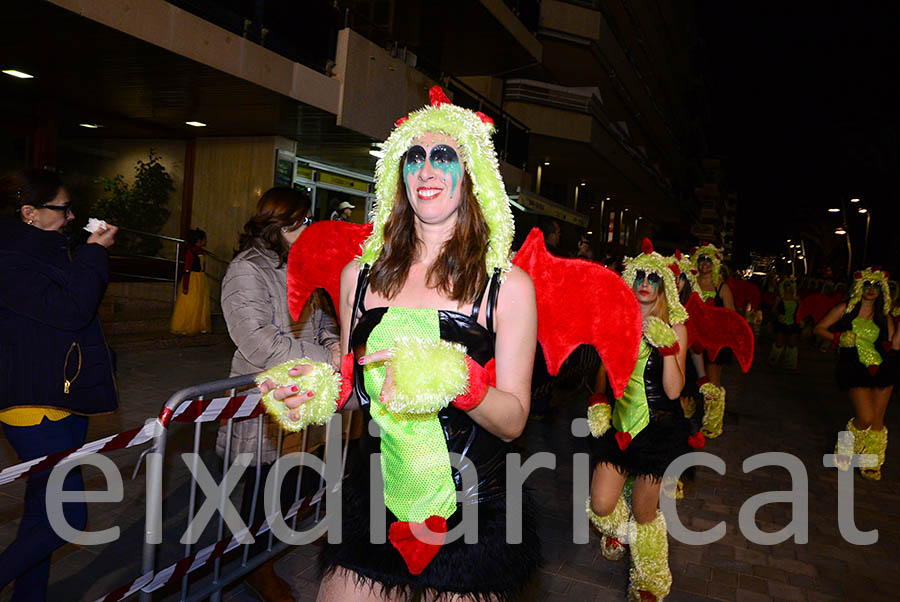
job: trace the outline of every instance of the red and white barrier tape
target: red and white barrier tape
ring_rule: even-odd
[[[95,602],[118,602],[141,590],[148,593],[158,590],[168,584],[180,579],[210,562],[223,556],[243,544],[239,543],[239,538],[249,531],[255,533],[255,538],[265,534],[270,530],[268,523],[264,520],[236,534],[218,541],[171,565],[154,574],[146,574],[99,599]],[[325,486],[316,492],[294,503],[283,518],[286,522],[303,509],[319,502],[325,494]]]
[[[181,404],[174,413],[165,408],[157,421],[147,423],[140,427],[85,444],[79,447],[41,457],[0,470],[0,486],[21,478],[50,469],[65,460],[75,459],[91,453],[105,452],[137,446],[152,440],[157,424],[166,429],[171,421],[182,422],[204,422],[232,418],[252,418],[264,412],[259,393],[203,400],[195,400]]]

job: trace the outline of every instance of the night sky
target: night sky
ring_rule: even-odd
[[[900,246],[896,230],[900,193],[898,148],[898,113],[900,109],[900,9],[897,2],[752,2],[738,3],[703,0],[696,5],[703,45],[701,54],[708,99],[707,131],[712,153],[726,158],[729,186],[740,198],[736,245],[738,258],[750,251],[782,252],[786,238],[796,238],[806,231],[833,231],[840,219],[825,210],[857,196],[872,210],[868,263],[882,263],[896,270]],[[856,255],[861,263],[865,219],[848,203],[847,219]]]

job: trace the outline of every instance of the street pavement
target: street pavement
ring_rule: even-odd
[[[677,506],[681,522],[695,530],[709,529],[724,520],[727,534],[718,542],[694,547],[670,539],[670,564],[675,578],[669,601],[737,600],[900,600],[900,439],[890,442],[882,482],[873,482],[854,476],[856,528],[878,531],[878,542],[857,547],[842,540],[837,519],[837,470],[823,466],[823,455],[832,451],[836,434],[851,415],[850,402],[833,386],[833,357],[803,346],[798,373],[771,370],[764,362],[767,349],[761,349],[750,373],[743,376],[735,365],[726,370],[724,383],[728,390],[724,434],[703,449],[722,458],[727,466],[724,476],[700,467]],[[571,420],[583,416],[588,391],[573,379],[557,384],[553,401],[554,413],[542,421],[531,421],[516,445],[525,456],[541,450],[556,453],[556,469],[538,469],[528,479],[542,513],[539,525],[545,562],[524,600],[625,600],[628,561],[608,562],[600,554],[598,537],[592,532],[588,545],[573,545],[573,454],[586,451],[585,441],[571,436]],[[120,540],[104,546],[65,546],[54,555],[49,600],[93,600],[139,575],[145,491],[142,470],[135,481],[129,480],[139,454],[126,450],[111,455],[124,474],[125,498],[121,503],[89,504],[89,530],[120,526]],[[202,347],[155,349],[140,348],[119,350],[120,412],[91,420],[89,441],[131,428],[156,415],[168,396],[181,387],[226,377],[233,347],[225,341]],[[749,542],[737,529],[740,507],[757,493],[791,489],[790,475],[784,467],[765,467],[744,473],[743,461],[757,453],[781,451],[801,459],[809,480],[809,543],[785,542],[770,546]],[[190,450],[192,429],[186,425],[171,438],[167,451],[165,526],[166,535],[184,530],[188,475],[176,455]],[[316,588],[315,556],[318,548],[314,545],[296,547],[280,558],[275,569],[291,583],[298,601],[314,601]],[[19,481],[0,488],[0,548],[11,542],[17,528],[24,485]],[[790,504],[765,504],[755,515],[760,530],[774,532],[790,523]],[[201,452],[210,468],[214,463],[215,422],[202,427]],[[161,549],[159,566],[167,566],[183,549],[172,536]],[[886,423],[900,438],[900,406],[895,399],[889,407]],[[226,592],[225,600],[257,600],[240,584]],[[87,487],[101,490],[106,486],[101,474],[88,468]],[[15,457],[4,441],[0,446],[0,467],[15,464]],[[168,588],[153,599],[177,599],[177,591]],[[208,532],[200,542],[213,541],[216,533]],[[7,587],[0,600],[8,600],[12,589]]]

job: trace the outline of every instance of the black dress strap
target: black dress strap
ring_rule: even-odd
[[[488,280],[474,301],[472,311],[470,316],[473,322],[477,322],[478,317],[480,312],[480,308],[486,291],[490,283],[490,280]]]
[[[500,283],[500,272],[499,268],[495,270],[490,282],[490,290],[488,295],[488,299],[486,307],[486,323],[487,329],[492,336],[495,334],[493,324],[494,310],[498,299]]]
[[[350,319],[350,327],[349,331],[352,337],[357,317],[357,312],[365,312],[364,299],[367,288],[369,271],[370,267],[367,263],[360,271],[358,277],[354,301]]]

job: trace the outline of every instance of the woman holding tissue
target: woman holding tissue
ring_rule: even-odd
[[[63,228],[75,218],[66,189],[56,173],[46,170],[24,170],[0,176],[0,315],[0,421],[5,436],[23,462],[79,446],[85,441],[88,415],[112,412],[117,408],[117,395],[108,351],[97,314],[109,277],[107,249],[113,243],[117,228],[111,225],[93,232],[85,244],[72,249]],[[50,470],[28,477],[24,512],[16,538],[0,555],[0,589],[15,579],[14,601],[45,600],[52,552],[66,543],[55,532],[47,518],[46,486]],[[72,528],[83,530],[86,523],[86,506],[80,502],[63,504],[65,519]],[[76,469],[69,472],[63,484],[66,491],[83,490],[81,471]]]

